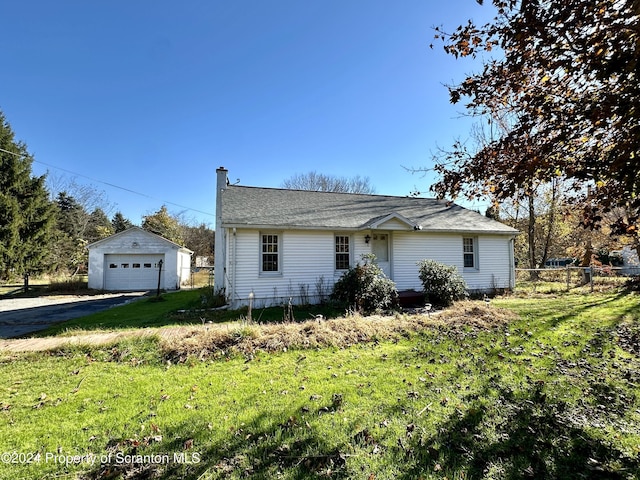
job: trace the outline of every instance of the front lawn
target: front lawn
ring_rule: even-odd
[[[589,295],[564,295],[494,299],[490,308],[509,308],[520,316],[510,323],[451,324],[437,321],[420,331],[399,331],[389,340],[375,338],[351,346],[252,352],[210,356],[206,351],[185,356],[178,364],[156,337],[133,338],[109,347],[75,347],[49,353],[5,356],[0,367],[0,452],[7,452],[0,463],[0,478],[125,478],[354,478],[388,479],[439,478],[640,478],[640,295],[614,292]]]
[[[37,336],[51,336],[63,333],[76,333],[80,331],[130,329],[162,326],[175,323],[175,319],[171,315],[178,309],[199,308],[201,294],[199,290],[183,290],[164,294],[159,297],[153,296],[145,297],[128,304],[64,322],[56,324],[46,330],[38,332]]]
[[[248,320],[248,311],[246,307],[239,310],[211,309],[202,304],[207,289],[192,289],[161,294],[159,298],[155,296],[146,297],[126,305],[60,323],[36,334],[41,337],[65,334],[69,335],[93,331],[118,330],[157,327],[173,325],[200,325],[206,322],[221,323],[239,320]],[[305,320],[321,314],[325,318],[335,318],[344,311],[328,305],[321,306],[295,306],[290,310],[294,320]],[[253,309],[251,319],[257,323],[283,321],[286,312],[284,307]]]

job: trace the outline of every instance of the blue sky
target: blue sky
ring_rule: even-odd
[[[405,195],[417,189],[426,192],[433,179],[409,173],[404,167],[430,166],[433,152],[459,138],[467,138],[471,121],[460,117],[463,107],[450,105],[445,86],[480,68],[480,63],[448,57],[437,42],[431,50],[435,25],[453,28],[470,18],[485,22],[493,12],[489,6],[479,7],[475,0],[348,0],[247,0],[217,1],[115,0],[75,1],[23,0],[2,3],[2,56],[0,72],[0,107],[16,134],[35,156],[34,173],[71,177],[104,192],[110,203],[135,223],[165,203],[170,211],[213,226],[215,206],[215,168],[225,165],[232,181],[239,179],[242,185],[276,187],[292,175],[311,171],[342,176],[368,175],[378,194]]]

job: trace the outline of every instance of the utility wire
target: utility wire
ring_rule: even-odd
[[[172,202],[164,200],[133,190],[100,180],[75,172],[40,161],[33,159],[33,162],[74,175],[115,188],[158,201],[191,211],[214,217],[214,214]],[[25,157],[28,155],[13,152],[0,148],[0,151],[20,157]]]

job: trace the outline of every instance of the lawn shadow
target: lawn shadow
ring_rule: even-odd
[[[586,323],[591,330],[589,337],[583,336],[579,342],[588,346],[590,342],[597,341],[604,331],[612,335],[619,329],[624,327],[625,321],[630,317],[637,320],[640,316],[637,300],[629,299],[636,294],[624,290],[620,290],[603,298],[598,298],[585,303],[581,296],[562,297],[568,302],[561,308],[548,307],[537,305],[535,308],[538,318],[534,319],[523,329],[509,332],[508,338],[503,338],[501,344],[496,344],[493,352],[494,356],[509,355],[519,349],[529,350],[541,338],[540,333],[553,331],[564,324],[576,321]],[[600,317],[611,318],[610,325],[596,326],[604,323]],[[568,339],[564,340],[576,346],[577,339]],[[589,317],[590,310],[593,310],[593,323]],[[527,314],[521,312],[520,315],[525,319]]]
[[[548,401],[544,391],[543,383],[538,383],[525,390],[516,394],[506,388],[500,388],[496,399],[497,405],[487,405],[481,401],[475,401],[464,413],[459,411],[453,414],[444,422],[435,435],[417,438],[409,450],[414,456],[412,468],[398,478],[408,479],[418,478],[425,471],[458,471],[465,468],[469,479],[493,478],[516,479],[574,479],[578,478],[601,479],[624,479],[640,472],[640,458],[633,458],[592,434],[593,429],[586,429],[563,402]]]
[[[549,324],[551,326],[555,327],[568,320],[574,318],[578,315],[585,313],[591,309],[596,308],[609,307],[613,302],[618,302],[631,294],[624,290],[618,290],[612,295],[597,299],[587,303],[581,303],[581,296],[570,299],[573,300],[570,310],[565,314],[553,318]],[[619,313],[620,318],[624,315],[634,311],[634,306],[630,306],[629,308]]]
[[[131,479],[164,478],[196,479],[201,478],[246,478],[266,479],[277,478],[280,473],[286,471],[288,478],[300,480],[317,476],[325,478],[339,479],[348,477],[345,466],[347,455],[311,429],[303,417],[308,414],[321,414],[323,409],[311,411],[299,411],[288,413],[282,412],[277,423],[272,414],[261,413],[250,422],[233,429],[231,435],[224,435],[222,439],[203,450],[198,443],[194,425],[185,423],[172,429],[175,435],[174,439],[166,443],[158,444],[157,451],[170,454],[170,459],[162,465],[137,465],[133,464],[103,465],[90,472],[83,479],[113,478],[108,475]],[[129,446],[124,455],[137,455],[136,447]],[[331,413],[330,407],[323,407],[327,412]]]

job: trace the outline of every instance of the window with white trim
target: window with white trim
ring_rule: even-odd
[[[463,264],[465,268],[477,268],[477,261],[476,256],[477,250],[476,243],[476,239],[472,237],[463,237]]]
[[[270,233],[268,234],[261,234],[261,245],[260,268],[261,272],[280,272],[280,256],[279,235],[274,233]]]
[[[343,235],[335,235],[335,270],[345,270],[349,269],[350,265],[350,240],[349,236]]]

